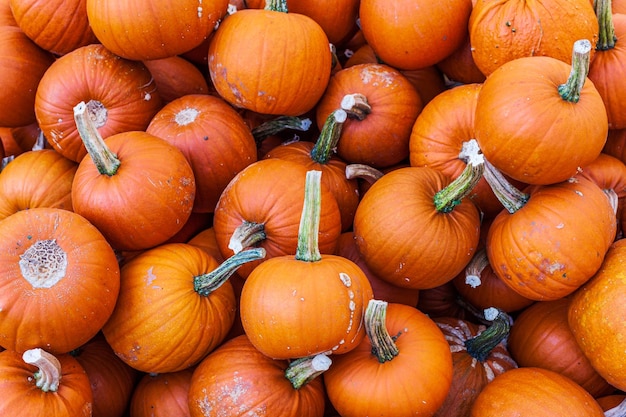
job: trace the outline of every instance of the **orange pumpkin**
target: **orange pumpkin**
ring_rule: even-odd
[[[194,368],[189,368],[180,371],[174,372],[155,374],[145,374],[140,380],[134,390],[132,396],[129,409],[130,415],[134,417],[182,417],[191,415],[188,402],[188,397]]]
[[[190,94],[208,94],[210,90],[205,76],[200,69],[188,60],[180,56],[174,56],[155,60],[145,60],[143,62],[153,76],[156,87],[163,102],[168,103],[179,97]]]

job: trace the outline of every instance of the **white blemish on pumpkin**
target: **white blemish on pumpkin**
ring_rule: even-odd
[[[146,92],[144,95],[144,100],[146,101],[150,101],[152,97],[150,93]]]
[[[581,197],[585,196],[583,194],[583,193],[577,190],[577,191],[574,192]]]
[[[556,226],[557,229],[561,229],[564,228],[564,224],[562,223],[560,223],[557,225]]]
[[[555,263],[550,264],[548,268],[547,267],[547,272],[549,272],[551,274],[565,269],[565,265],[562,264],[557,262],[553,262]]]
[[[301,297],[300,299],[301,301],[305,301],[304,297]]]
[[[174,119],[176,123],[180,126],[185,126],[190,124],[194,122],[197,118],[200,113],[197,109],[187,107],[176,114]]]
[[[394,87],[394,78],[392,73],[388,71],[379,71],[363,70],[360,74],[361,81],[365,84],[371,83],[373,86],[385,88],[386,87]]]
[[[295,297],[297,293],[297,291],[295,288],[292,293],[292,297],[293,295]]]
[[[476,288],[482,284],[481,279],[478,275],[471,274],[467,275],[464,282],[472,288]]]
[[[146,276],[146,282],[147,286],[150,286],[157,277],[156,276],[153,272],[153,266],[151,266],[148,270]]]
[[[60,117],[57,121],[57,123],[62,123],[63,121],[62,117],[61,119]]]
[[[338,274],[342,282],[346,287],[350,287],[352,283],[350,276],[347,274],[342,272]]]
[[[200,5],[197,9],[197,14],[198,18],[202,18],[203,13],[203,9]]]
[[[19,265],[22,276],[26,280],[31,284],[33,288],[50,288],[59,282],[65,275],[68,262],[66,252],[58,245],[53,238],[48,240],[40,240],[36,242],[31,246],[20,256]]]

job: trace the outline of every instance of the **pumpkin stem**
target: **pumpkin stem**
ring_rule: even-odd
[[[340,109],[331,113],[327,118],[321,130],[319,138],[313,148],[311,149],[310,156],[313,161],[320,164],[324,164],[328,163],[336,149],[342,130],[344,124],[347,119],[347,114],[344,110]]]
[[[486,249],[482,246],[475,254],[470,261],[466,267],[465,272],[465,283],[473,288],[475,288],[481,285],[481,274],[485,267],[489,265],[489,260],[487,256]]]
[[[59,360],[53,355],[39,348],[33,348],[25,351],[22,356],[23,361],[28,364],[36,366],[38,370],[34,375],[36,386],[44,392],[56,392],[59,387],[61,376],[61,366]]]
[[[295,259],[308,262],[315,262],[321,260],[321,255],[319,251],[319,225],[321,213],[320,204],[321,206],[321,179],[322,171],[307,171],[306,177],[304,203],[299,227],[298,238],[298,242]]]
[[[613,189],[603,189],[603,191],[607,197],[611,206],[613,210],[616,215],[619,207],[619,197],[615,190]]]
[[[511,324],[509,315],[498,309],[492,307],[484,310],[485,319],[492,321],[491,325],[475,337],[468,339],[464,343],[469,355],[481,362],[485,361],[493,349],[503,340],[508,336]]]
[[[366,181],[371,185],[372,184],[383,176],[383,172],[380,171],[368,165],[362,164],[347,164],[345,170],[345,174],[347,179],[361,178]]]
[[[371,106],[368,102],[366,96],[357,92],[352,94],[348,94],[344,96],[341,102],[341,108],[345,110],[348,113],[348,117],[362,121],[370,114],[372,110]]]
[[[120,166],[120,162],[116,155],[107,147],[102,137],[95,126],[93,121],[89,115],[88,108],[85,102],[81,102],[73,108],[74,113],[74,117],[78,132],[90,156],[97,168],[100,174],[110,176],[114,176]]]
[[[267,10],[281,12],[288,13],[287,0],[266,0],[264,9]]]
[[[245,248],[250,247],[266,238],[266,234],[264,229],[265,225],[262,223],[258,223],[246,221],[243,221],[241,225],[237,227],[230,238],[228,248],[232,250],[235,254],[240,252]]]
[[[266,138],[281,132],[282,131],[288,129],[300,131],[308,131],[313,122],[308,118],[302,118],[294,116],[280,116],[276,118],[265,122],[257,126],[251,130],[253,136],[257,144],[261,143]]]
[[[262,259],[266,256],[266,251],[262,248],[254,248],[239,252],[225,260],[216,268],[210,272],[202,275],[195,276],[193,280],[194,284],[194,289],[200,296],[209,296],[212,292],[216,290],[234,274],[240,266],[246,263]]]
[[[454,207],[461,203],[462,199],[470,193],[474,187],[482,177],[484,169],[484,158],[475,139],[463,143],[463,149],[461,152],[463,156],[467,161],[466,167],[460,175],[446,187],[435,194],[434,199],[434,204],[437,211],[443,213],[448,213],[452,211]]]
[[[584,85],[589,71],[590,55],[592,45],[590,41],[586,39],[575,41],[573,48],[572,63],[570,74],[566,83],[562,84],[558,86],[558,91],[562,99],[574,103],[578,103],[580,96],[580,94]]]
[[[367,336],[372,346],[371,351],[372,355],[376,356],[379,362],[383,363],[393,359],[399,352],[394,340],[388,332],[386,325],[386,315],[388,303],[386,301],[371,299],[369,302],[364,315],[364,325]]]
[[[285,376],[291,383],[294,389],[298,390],[330,368],[332,362],[330,358],[323,354],[318,354],[313,356],[295,359],[291,361],[285,371]]]
[[[607,417],[622,417],[626,415],[626,399],[624,399],[621,403],[614,407],[604,412],[604,416]]]
[[[520,191],[507,180],[502,173],[498,170],[486,159],[484,162],[485,167],[483,175],[486,181],[490,186],[495,195],[500,202],[509,213],[514,213],[526,204],[529,198],[529,195]]]
[[[599,25],[599,37],[596,46],[596,50],[608,50],[614,48],[617,40],[615,33],[612,17],[612,7],[611,0],[595,0],[595,10]]]

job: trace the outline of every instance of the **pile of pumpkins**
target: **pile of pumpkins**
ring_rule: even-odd
[[[0,392],[0,415],[64,417],[169,417],[562,416],[626,416],[626,241],[622,238],[626,223],[626,43],[626,0],[548,0],[541,3],[486,0],[264,0],[0,0]]]

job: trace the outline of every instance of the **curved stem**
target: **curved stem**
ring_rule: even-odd
[[[589,71],[590,53],[592,48],[591,41],[584,39],[575,42],[573,47],[572,64],[570,73],[567,82],[558,86],[558,91],[562,99],[576,104],[579,100],[581,92],[586,80]]]
[[[469,141],[464,143],[464,153],[463,157],[467,159],[467,163],[465,168],[461,174],[447,186],[443,189],[437,192],[434,197],[434,204],[437,212],[448,213],[452,211],[456,205],[460,204],[463,198],[469,194],[482,177],[484,169],[484,158],[480,151],[477,143],[474,138]]]
[[[342,109],[346,111],[349,117],[354,119],[363,120],[371,113],[372,109],[365,95],[358,93],[354,93],[352,94],[348,94],[344,96],[340,104]]]
[[[259,242],[266,239],[265,226],[263,223],[258,223],[246,221],[243,221],[241,225],[237,227],[230,238],[228,248],[232,250],[235,254],[240,252],[245,248],[250,247]]]
[[[371,298],[365,311],[364,322],[365,330],[372,347],[372,355],[376,356],[379,362],[383,363],[392,359],[400,353],[393,339],[390,335],[386,327],[386,314],[388,302]]]
[[[307,172],[306,177],[304,203],[300,221],[298,236],[298,243],[295,258],[302,261],[311,262],[315,262],[321,260],[321,255],[319,251],[319,227],[321,212],[321,171],[316,171],[312,170]]]
[[[274,135],[284,130],[288,129],[302,131],[307,131],[310,127],[312,123],[309,118],[303,118],[292,116],[280,116],[272,120],[267,121],[252,129],[251,131],[256,143],[262,142],[266,137]]]
[[[264,9],[267,10],[288,13],[287,0],[266,0],[265,7]]]
[[[222,262],[217,268],[210,272],[202,275],[195,276],[193,280],[194,285],[194,289],[200,296],[209,296],[212,292],[216,290],[234,274],[240,266],[246,263],[262,259],[266,256],[266,251],[262,248],[254,248],[239,252]]]
[[[87,106],[83,101],[74,107],[74,117],[78,132],[89,154],[101,175],[114,176],[120,166],[120,162],[116,155],[107,147],[102,137],[95,126],[89,115]]]
[[[503,340],[508,336],[511,324],[510,317],[504,312],[498,309],[491,308],[485,310],[484,315],[486,319],[492,321],[491,325],[478,335],[465,341],[465,346],[469,355],[483,363],[488,357],[493,349]]]
[[[347,119],[347,114],[342,108],[331,113],[327,118],[321,130],[320,135],[315,145],[312,149],[310,155],[312,160],[321,164],[326,164],[330,160],[332,155],[335,151],[340,138],[344,123]]]
[[[59,387],[61,376],[61,366],[59,360],[53,355],[39,348],[33,348],[25,351],[22,356],[23,361],[28,364],[36,366],[38,370],[34,375],[36,382],[36,386],[44,392],[56,392]]]
[[[294,389],[298,390],[312,380],[317,377],[330,368],[332,362],[330,358],[323,354],[319,354],[313,356],[292,360],[285,371],[285,376],[291,383]]]
[[[507,211],[510,213],[514,213],[526,204],[529,198],[529,195],[520,191],[509,182],[500,171],[495,168],[486,158],[484,162],[485,168],[483,175],[486,181],[490,186],[496,197]]]
[[[384,175],[384,173],[368,165],[362,164],[347,164],[345,170],[345,174],[347,179],[361,178],[366,181],[370,184],[372,184],[379,179]]]
[[[596,14],[599,25],[599,37],[596,46],[596,50],[608,50],[614,48],[617,40],[615,33],[612,15],[612,5],[611,0],[596,0],[595,3]]]
[[[482,246],[475,254],[470,261],[466,267],[465,272],[466,276],[465,279],[465,283],[473,288],[475,288],[481,285],[481,274],[485,267],[489,265],[489,260],[487,256],[486,249]]]

